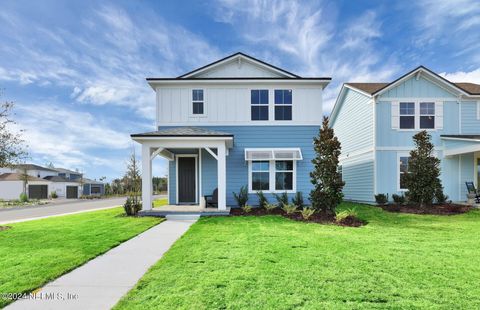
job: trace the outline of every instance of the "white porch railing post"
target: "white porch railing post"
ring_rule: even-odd
[[[142,210],[152,210],[152,167],[151,169],[152,164],[151,155],[152,155],[150,146],[146,145],[142,145]]]
[[[226,210],[226,149],[225,144],[222,143],[218,148],[217,153],[217,157],[218,157],[217,161],[218,185],[218,210]]]

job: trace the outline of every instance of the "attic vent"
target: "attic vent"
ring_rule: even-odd
[[[299,148],[295,148],[283,149],[271,148],[273,149],[245,149],[245,161],[260,160],[301,160],[303,159],[301,151]]]

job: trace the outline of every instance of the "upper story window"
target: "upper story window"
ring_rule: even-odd
[[[415,103],[413,102],[400,102],[400,129],[414,129],[415,127]]]
[[[292,90],[276,90],[274,91],[275,97],[275,120],[292,120]]]
[[[251,119],[252,121],[261,120],[268,120],[268,105],[269,101],[268,94],[268,90],[264,90],[262,89],[260,90],[251,90]]]
[[[433,102],[420,102],[420,129],[434,129],[435,127],[435,103]]]
[[[192,114],[197,115],[203,115],[204,113],[204,91],[201,89],[196,89],[192,90]]]

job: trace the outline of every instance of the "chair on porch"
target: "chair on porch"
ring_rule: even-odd
[[[480,203],[480,195],[475,187],[474,183],[472,182],[465,182],[467,188],[468,194],[476,195],[475,196],[475,201],[476,203]]]
[[[213,206],[217,208],[218,208],[218,190],[216,187],[215,189],[212,194],[213,195],[205,195],[205,200],[207,209],[209,206]]]

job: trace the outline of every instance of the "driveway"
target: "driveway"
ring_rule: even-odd
[[[67,214],[78,213],[94,210],[113,208],[122,205],[126,199],[125,197],[114,197],[116,198],[101,199],[66,201],[62,203],[56,203],[49,205],[10,209],[0,210],[0,224],[3,224],[15,222],[19,222],[42,218]]]

